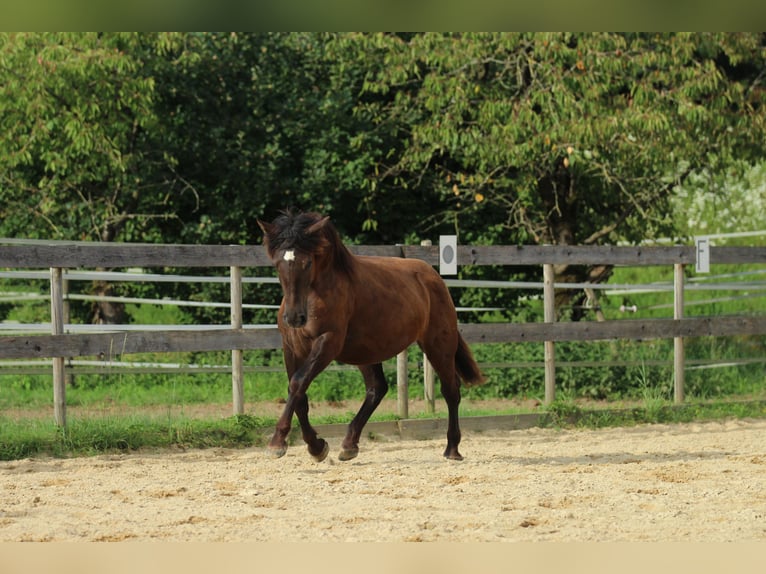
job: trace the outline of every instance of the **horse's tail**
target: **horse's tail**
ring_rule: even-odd
[[[461,335],[458,332],[458,346],[455,357],[455,362],[457,373],[466,386],[471,386],[483,384],[486,380],[484,376],[480,371],[478,366],[469,347]]]

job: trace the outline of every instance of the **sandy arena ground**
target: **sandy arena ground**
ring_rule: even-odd
[[[274,460],[263,449],[221,450],[115,455],[70,459],[35,459],[0,463],[0,541],[494,541],[766,541],[766,420],[736,420],[724,422],[644,426],[626,429],[582,430],[535,429],[514,431],[465,432],[461,446],[465,462],[442,460],[445,438],[415,441],[381,437],[377,441],[363,440],[359,457],[345,464],[336,460],[341,439],[330,438],[331,456],[320,464],[313,462],[302,443],[290,448],[284,458]]]

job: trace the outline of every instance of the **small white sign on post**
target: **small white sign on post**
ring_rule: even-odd
[[[696,260],[695,271],[698,273],[710,273],[710,238],[707,236],[700,236],[695,238],[696,250]]]
[[[440,265],[440,269],[439,270],[441,275],[457,275],[457,235],[441,235],[439,241]]]

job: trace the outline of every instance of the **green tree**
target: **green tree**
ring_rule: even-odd
[[[0,38],[0,180],[4,200],[1,207],[0,230],[1,234],[43,238],[111,241],[117,238],[128,220],[143,222],[167,216],[144,180],[145,164],[162,160],[161,154],[151,152],[146,144],[146,136],[156,121],[153,105],[154,81],[142,73],[142,56],[148,49],[141,36],[134,34],[39,34],[3,34]]]
[[[699,169],[718,174],[764,157],[766,43],[762,34],[705,34],[529,33],[457,34],[427,33],[404,36],[387,34],[337,35],[338,51],[366,59],[366,71],[356,112],[366,114],[387,133],[406,134],[402,144],[375,167],[365,201],[391,217],[391,210],[383,209],[397,195],[427,192],[437,198],[442,208],[425,214],[418,230],[458,230],[463,242],[593,244],[640,240],[674,233],[671,200],[676,187]],[[610,272],[609,268],[557,268],[558,281],[604,280]]]
[[[3,200],[0,206],[0,235],[15,237],[110,241],[120,238],[128,226],[134,230],[132,237],[143,238],[136,230],[148,228],[155,219],[172,217],[157,196],[167,188],[164,182],[152,182],[146,175],[153,165],[167,161],[161,152],[148,145],[148,136],[157,120],[153,106],[154,80],[144,73],[144,59],[164,49],[159,37],[134,34],[31,33],[0,35],[0,188]],[[122,306],[100,302],[92,308],[93,320],[112,322],[124,320]],[[95,294],[110,294],[111,287],[102,283],[94,286]]]
[[[173,171],[183,177],[178,183],[186,192],[173,195],[174,210],[180,217],[167,223],[166,233],[183,241],[224,242],[250,242],[261,237],[255,218],[268,218],[289,207],[318,210],[330,214],[349,237],[359,237],[372,230],[360,216],[371,180],[367,177],[389,146],[399,144],[388,135],[376,133],[374,119],[355,109],[359,90],[366,71],[366,62],[337,58],[330,35],[313,33],[208,33],[187,35],[171,59],[164,60],[156,70],[156,109],[160,124],[157,146],[174,158]]]

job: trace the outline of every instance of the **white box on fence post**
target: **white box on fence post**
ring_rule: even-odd
[[[439,239],[439,247],[440,267],[439,271],[441,275],[457,275],[457,235],[441,235]]]

